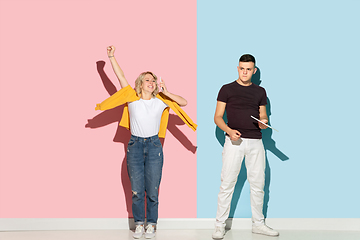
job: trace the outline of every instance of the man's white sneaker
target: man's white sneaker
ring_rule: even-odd
[[[135,231],[133,235],[133,238],[137,239],[141,238],[144,233],[144,225],[137,225]]]
[[[280,233],[276,231],[264,224],[265,225],[253,226],[252,228],[252,232],[254,233],[261,234],[269,236],[278,236],[279,234]]]
[[[155,231],[154,227],[156,226],[153,225],[147,225],[145,234],[145,238],[149,239],[155,237]]]
[[[215,230],[212,235],[212,238],[215,239],[223,239],[225,234],[225,227],[217,226],[215,226]]]

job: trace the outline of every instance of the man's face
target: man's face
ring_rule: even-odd
[[[252,75],[256,73],[257,68],[255,68],[255,64],[252,62],[239,62],[238,71],[240,80],[243,82],[248,83],[246,82],[251,82]]]

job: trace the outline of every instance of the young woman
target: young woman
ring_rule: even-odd
[[[162,174],[163,160],[163,152],[161,143],[158,137],[164,137],[166,129],[170,108],[190,127],[195,130],[196,126],[186,114],[179,106],[186,106],[187,102],[183,97],[170,93],[167,89],[165,83],[161,81],[158,88],[156,75],[151,72],[144,72],[139,75],[135,82],[135,89],[131,88],[126,79],[123,71],[120,67],[115,58],[115,46],[108,46],[107,52],[114,71],[120,83],[122,89],[101,103],[97,105],[96,109],[104,110],[112,108],[125,103],[123,114],[120,125],[130,129],[131,135],[127,149],[127,166],[131,184],[132,192],[132,210],[136,228],[133,237],[140,238],[145,232],[145,238],[151,238],[155,236],[155,227],[157,223],[158,215],[158,191]],[[145,192],[146,194],[146,211],[147,225],[144,229],[145,219]],[[159,94],[159,87],[163,89]]]

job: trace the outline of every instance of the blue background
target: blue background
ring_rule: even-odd
[[[263,138],[267,154],[267,159],[264,214],[270,218],[360,218],[359,167],[359,123],[360,117],[358,104],[360,81],[358,73],[360,49],[359,13],[360,1],[351,0],[335,1],[220,1],[197,0],[197,60],[198,142],[198,174],[197,217],[202,218],[212,218],[216,217],[217,196],[220,184],[222,141],[222,132],[218,131],[213,120],[217,95],[221,86],[238,78],[237,67],[239,57],[245,53],[251,53],[256,57],[257,65],[260,71],[254,78],[267,91],[269,103],[268,112],[270,122],[279,132],[268,129],[263,131]],[[249,187],[243,167],[234,195],[230,217],[251,218]]]

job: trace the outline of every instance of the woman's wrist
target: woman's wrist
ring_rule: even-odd
[[[110,56],[107,57],[111,58],[115,56],[114,55]]]

